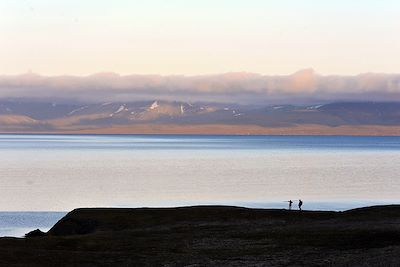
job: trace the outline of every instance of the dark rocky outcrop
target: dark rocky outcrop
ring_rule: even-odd
[[[37,230],[34,230],[26,234],[25,235],[26,238],[39,237],[45,236],[46,234],[46,233],[41,231],[40,229],[35,229]]]
[[[107,208],[85,209],[76,209],[65,216],[46,234],[36,230],[29,234],[32,238],[19,239],[13,238],[0,238],[0,266],[191,266],[386,266],[400,266],[400,206],[378,206],[352,210],[344,212],[271,210],[221,206],[206,206],[171,208],[116,209]]]

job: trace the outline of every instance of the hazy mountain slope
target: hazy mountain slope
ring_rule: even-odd
[[[312,125],[314,128],[320,126],[329,127],[350,126],[354,127],[365,126],[400,126],[400,103],[353,102],[298,106],[290,105],[261,106],[214,103],[193,103],[173,101],[153,101],[93,103],[79,104],[37,103],[18,101],[0,101],[0,132],[18,132],[51,131],[60,132],[74,130],[90,130],[111,127],[124,127],[131,132],[135,132],[135,128],[139,125],[179,125],[183,134],[184,127],[205,125],[209,128],[215,125],[252,127],[271,128],[286,128]]]

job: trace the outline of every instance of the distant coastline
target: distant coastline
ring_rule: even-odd
[[[317,125],[313,124],[307,125],[299,125],[287,127],[264,127],[256,125],[230,125],[224,124],[214,125],[210,124],[198,125],[155,124],[138,124],[134,125],[117,125],[105,127],[87,127],[89,128],[80,127],[64,129],[56,129],[53,131],[46,130],[42,131],[32,131],[0,130],[0,134],[91,134],[162,134],[203,135],[277,135],[290,136],[294,135],[349,136],[400,136],[400,126],[368,125],[346,125],[331,127],[333,126]]]

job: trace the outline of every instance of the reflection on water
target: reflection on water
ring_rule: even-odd
[[[247,204],[251,206],[280,206],[285,200],[303,198],[306,207],[339,209],[365,203],[397,202],[400,188],[400,163],[400,137],[370,137],[230,136],[193,136],[161,135],[149,136],[135,135],[131,136],[95,135],[76,136],[60,135],[0,135],[0,194],[5,201],[0,202],[0,210],[68,210],[78,207],[109,206],[135,207],[142,206],[168,206],[202,204]]]

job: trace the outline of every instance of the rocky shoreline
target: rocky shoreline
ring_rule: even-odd
[[[293,211],[273,209],[254,209],[226,206],[202,206],[171,208],[149,208],[131,209],[97,208],[77,209],[69,213],[50,229],[48,233],[38,231],[32,232],[25,238],[0,238],[0,266],[7,266],[400,266],[400,206],[396,205],[368,207],[341,212],[323,211]]]

